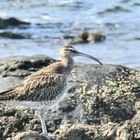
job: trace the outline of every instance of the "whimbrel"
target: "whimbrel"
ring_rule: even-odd
[[[55,103],[56,96],[57,97],[62,95],[66,85],[68,76],[70,73],[72,69],[74,64],[73,57],[78,56],[80,56],[87,57],[96,61],[100,64],[102,65],[102,64],[99,60],[94,57],[80,52],[75,49],[71,46],[66,46],[61,49],[60,53],[61,57],[61,61],[53,63],[46,67],[25,78],[23,81],[14,87],[4,92],[0,93],[0,101],[7,104],[7,103],[12,102],[18,101],[24,104],[25,105],[27,105],[28,101],[30,103],[39,104],[39,106],[37,105],[37,112],[40,119],[43,133],[43,135],[49,139],[51,138],[48,136],[45,120],[44,103],[51,101]]]

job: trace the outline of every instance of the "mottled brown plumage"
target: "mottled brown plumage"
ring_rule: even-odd
[[[6,102],[10,100],[18,101],[22,101],[26,102],[27,101],[37,102],[41,102],[48,101],[46,102],[54,101],[56,97],[60,96],[65,88],[67,82],[67,78],[72,69],[74,64],[73,57],[78,56],[84,56],[94,60],[101,64],[102,64],[100,61],[93,57],[83,53],[81,53],[76,50],[71,46],[66,46],[62,48],[60,53],[61,55],[61,61],[57,62],[54,63],[25,78],[23,81],[14,87],[4,92],[0,93],[0,101],[6,101]],[[40,118],[44,135],[49,139],[45,123],[44,113],[43,108],[38,107],[40,108],[39,114]]]
[[[67,78],[69,74],[73,67],[73,58],[71,58],[78,55],[82,55],[86,56],[88,55],[86,55],[75,50],[73,47],[69,46],[65,46],[61,51],[61,55],[62,59],[60,62],[56,62],[46,67],[31,75],[26,78],[20,83],[16,86],[4,92],[0,93],[0,101],[9,100],[37,101],[50,101],[54,99],[60,94],[62,93],[65,87],[67,82]],[[93,59],[97,61],[101,64],[101,62],[90,56],[88,56],[89,58]]]
[[[55,99],[58,94],[59,96],[59,92],[63,92],[62,91],[65,85],[66,81],[66,80],[63,74],[55,73],[49,73],[45,71],[38,71],[38,72],[26,78],[19,84],[11,89],[0,94],[0,100],[12,100],[29,101],[49,101]]]

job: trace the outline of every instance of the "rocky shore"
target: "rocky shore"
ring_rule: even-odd
[[[68,81],[68,85],[63,100],[59,101],[59,99],[54,106],[46,106],[46,121],[48,128],[48,132],[55,137],[51,139],[64,140],[140,140],[140,73],[139,71],[122,66],[118,65],[106,65],[106,64],[102,66],[94,64],[76,64],[74,69],[71,74]],[[41,131],[41,127],[40,122],[35,113],[35,110],[29,109],[17,109],[6,106],[0,103],[0,140],[47,140],[42,136],[40,135]],[[3,58],[0,59],[0,91],[3,91],[17,84],[25,77],[45,66],[51,63],[57,61],[47,56],[36,56],[28,57],[22,56],[13,57]]]

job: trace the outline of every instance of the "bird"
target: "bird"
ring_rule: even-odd
[[[56,99],[56,98],[61,97],[63,96],[65,88],[66,88],[68,77],[72,70],[74,66],[74,60],[73,58],[77,56],[82,56],[96,61],[101,65],[103,64],[96,58],[87,54],[78,51],[73,47],[70,45],[65,45],[65,46],[61,48],[60,52],[61,60],[53,63],[26,77],[20,83],[6,91],[0,93],[0,102],[7,104],[12,106],[12,103],[17,105],[16,103],[18,102],[26,106],[28,105],[32,107],[36,107],[36,110],[41,122],[42,131],[42,135],[46,137],[48,140],[52,140],[48,134],[47,129],[45,122],[45,105],[51,105],[48,103],[55,103]]]

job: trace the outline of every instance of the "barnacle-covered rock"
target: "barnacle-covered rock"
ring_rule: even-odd
[[[121,140],[123,139],[128,140],[140,139],[140,73],[139,71],[122,66],[116,65],[107,65],[99,66],[101,65],[83,64],[77,64],[71,74],[68,80],[68,85],[63,98],[57,100],[53,106],[46,106],[46,121],[48,128],[48,133],[53,133],[62,140],[89,140],[95,139],[97,140],[106,139]],[[41,56],[25,57],[19,57],[1,58],[0,69],[0,90],[2,91],[7,89],[13,86],[19,82],[25,77],[30,74],[51,63],[52,62],[57,61],[45,56]],[[21,109],[17,110],[0,104],[0,135],[2,140],[11,140],[20,132],[25,132],[34,131],[38,133],[35,135],[40,135],[41,131],[41,125],[39,120],[36,115],[34,110]]]

